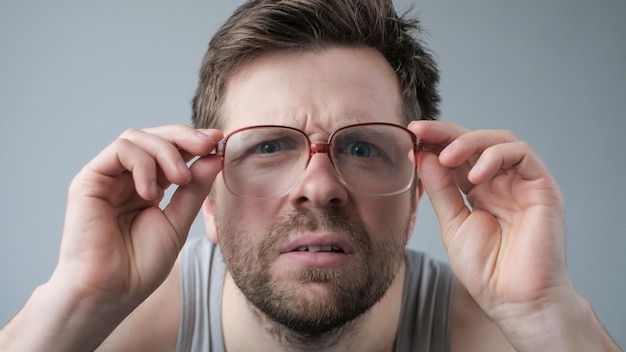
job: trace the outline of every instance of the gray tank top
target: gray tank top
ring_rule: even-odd
[[[206,351],[221,352],[225,350],[222,334],[221,313],[222,290],[225,274],[225,265],[218,247],[204,236],[190,238],[183,249],[181,267],[182,313],[177,344],[177,352]],[[436,261],[419,252],[406,250],[407,274],[404,288],[402,314],[396,339],[395,352],[416,351],[449,351],[449,303],[452,280],[452,273],[447,264]]]

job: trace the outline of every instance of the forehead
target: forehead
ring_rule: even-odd
[[[325,132],[329,133],[345,125],[367,122],[386,122],[403,124],[400,89],[398,80],[391,66],[378,51],[367,48],[331,48],[318,51],[296,52],[281,51],[263,54],[242,67],[229,81],[222,110],[225,132],[244,127],[263,124],[291,126],[301,129],[308,133]]]

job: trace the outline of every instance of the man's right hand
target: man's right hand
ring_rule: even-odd
[[[219,158],[212,153],[223,134],[216,130],[199,130],[183,125],[171,125],[141,130],[127,130],[84,167],[76,176],[70,186],[59,262],[50,280],[36,291],[24,308],[0,334],[0,347],[45,347],[49,350],[72,349],[79,346],[95,348],[111,331],[165,280],[186,240],[189,230],[221,167]],[[60,333],[70,341],[59,342],[58,346],[50,346],[51,341],[19,341],[27,336],[52,337]],[[172,184],[180,185],[172,195],[169,203],[161,209],[160,204],[166,189]],[[45,318],[38,322],[32,320],[46,308]],[[187,163],[196,157],[200,157],[188,167]],[[36,331],[25,331],[38,324]]]

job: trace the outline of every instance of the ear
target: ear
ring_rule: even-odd
[[[210,200],[210,197],[207,197],[204,201],[202,206],[203,214],[203,218],[205,226],[205,230],[206,234],[209,238],[209,239],[215,243],[219,243],[216,228],[213,207]]]
[[[411,238],[416,223],[419,204],[420,200],[424,193],[424,188],[419,177],[416,181],[416,187],[415,196],[411,200],[411,213],[409,226],[408,230],[409,232],[407,235],[407,240]]]

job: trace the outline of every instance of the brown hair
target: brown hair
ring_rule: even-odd
[[[407,121],[422,119],[436,119],[439,113],[438,106],[440,99],[437,88],[439,77],[436,65],[432,57],[419,38],[421,30],[418,20],[398,16],[390,0],[251,0],[240,6],[212,38],[202,64],[199,83],[192,105],[192,121],[197,128],[222,128],[219,113],[229,78],[246,63],[263,53],[282,50],[303,51],[313,51],[331,47],[371,47],[381,52],[393,68],[399,80],[403,97],[402,111]]]

